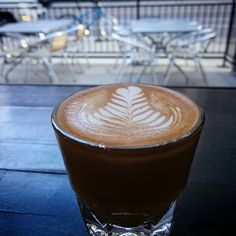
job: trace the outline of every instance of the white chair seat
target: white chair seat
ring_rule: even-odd
[[[169,41],[166,46],[166,50],[169,60],[170,60],[164,77],[164,84],[167,84],[169,82],[171,73],[173,67],[176,67],[186,80],[186,84],[190,83],[189,82],[189,78],[188,77],[181,68],[176,62],[175,60],[179,58],[184,59],[192,60],[200,70],[203,78],[206,85],[208,85],[207,79],[200,61],[202,53],[206,51],[212,39],[216,37],[216,34],[212,29],[206,28],[205,29],[201,29],[196,31],[178,36]]]
[[[136,64],[144,66],[143,67],[143,68],[139,74],[137,79],[136,82],[140,82],[141,78],[148,68],[150,68],[151,73],[152,77],[154,83],[159,83],[155,73],[154,66],[155,51],[155,47],[152,46],[154,45],[148,45],[146,41],[142,41],[138,38],[132,35],[120,35],[116,33],[112,33],[112,38],[118,42],[123,50],[123,64],[116,80],[116,82],[120,82],[120,80],[124,74],[127,68]]]

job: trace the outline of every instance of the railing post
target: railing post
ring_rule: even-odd
[[[229,27],[227,37],[227,42],[225,51],[224,56],[223,66],[225,66],[225,64],[227,60],[227,55],[229,50],[229,46],[232,32],[234,20],[235,10],[235,5],[236,1],[234,0],[232,0],[232,5],[230,19]],[[234,65],[236,61],[235,60],[235,56],[234,59]],[[235,54],[236,56],[236,51]]]
[[[232,70],[235,71],[236,71],[236,48],[235,48],[233,60],[233,66]]]
[[[235,46],[233,61],[233,66],[232,70],[235,71],[236,71],[236,48]],[[233,3],[234,7],[233,5],[234,9],[234,19],[236,16],[235,15],[236,1],[234,0],[234,5]],[[235,22],[235,21],[233,18],[233,26]],[[235,34],[233,33],[235,32],[232,33],[232,29],[231,32],[231,36],[232,38],[232,34]]]
[[[136,0],[136,19],[139,19],[140,17],[140,0]]]

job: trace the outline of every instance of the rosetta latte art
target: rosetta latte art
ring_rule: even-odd
[[[119,88],[112,94],[109,102],[107,102],[105,106],[98,108],[92,113],[90,112],[85,103],[82,109],[78,112],[77,117],[80,122],[80,128],[82,126],[89,131],[97,135],[110,136],[114,135],[118,136],[122,139],[126,138],[131,139],[140,138],[140,136],[149,136],[155,132],[163,133],[177,125],[181,119],[181,112],[179,107],[173,106],[173,107],[169,104],[165,105],[165,112],[154,108],[158,107],[152,104],[149,97],[145,96],[144,91],[140,87],[134,86],[126,86],[128,87]]]

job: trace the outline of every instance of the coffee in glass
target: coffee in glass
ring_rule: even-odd
[[[179,92],[156,86],[140,84],[118,84],[114,85],[102,86],[78,92],[68,98],[55,108],[52,117],[52,122],[63,156],[64,161],[72,187],[78,199],[83,218],[91,235],[120,235],[124,236],[147,235],[168,235],[172,225],[176,204],[186,184],[193,158],[204,122],[204,115],[201,109],[191,100]]]

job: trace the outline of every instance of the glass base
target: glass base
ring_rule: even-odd
[[[111,224],[107,224],[101,223],[95,215],[88,209],[79,202],[83,219],[87,227],[89,234],[89,235],[96,236],[167,236],[170,234],[171,228],[173,224],[175,208],[176,208],[176,202],[177,201],[173,202],[170,208],[159,222],[147,224],[135,227],[124,227]]]

